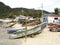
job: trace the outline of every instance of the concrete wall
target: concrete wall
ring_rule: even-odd
[[[54,17],[48,17],[48,23],[53,23]]]
[[[58,17],[57,16],[58,20],[53,19],[56,18],[56,17],[48,17],[48,23],[54,23],[58,24],[60,21],[60,17]]]

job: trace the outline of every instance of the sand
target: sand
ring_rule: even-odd
[[[8,37],[8,33],[7,35],[6,29],[1,29],[0,32],[0,45],[60,45],[60,32],[50,32],[48,28],[46,27],[43,31],[43,32],[38,35],[37,34],[34,38],[28,37],[25,43],[25,38],[15,39],[9,39]]]

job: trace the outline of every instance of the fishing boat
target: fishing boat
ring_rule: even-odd
[[[13,34],[17,32],[17,31],[21,31],[20,32],[25,30],[25,27],[19,27],[21,28],[17,28],[13,29],[15,28],[9,29],[7,30],[8,34]]]
[[[27,35],[26,33],[27,36],[30,35],[38,33],[41,33],[43,28],[47,27],[46,26],[46,24],[44,23],[42,24],[40,24],[38,25],[33,28],[29,29],[27,29]],[[18,30],[12,31],[14,32],[9,34],[9,38],[12,39],[19,38],[25,36],[26,29],[25,31],[25,29],[21,30],[20,30],[16,29]]]

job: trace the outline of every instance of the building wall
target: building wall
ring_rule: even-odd
[[[42,22],[53,23],[58,21],[59,22],[60,21],[60,17],[58,15],[55,15],[55,14],[45,14],[42,16]],[[58,20],[55,19],[55,18],[58,18]],[[44,19],[44,18],[46,18]],[[59,20],[59,21],[58,20]]]
[[[48,23],[54,23],[58,24],[60,21],[60,17],[48,17]],[[58,18],[58,20],[53,19],[55,18]]]
[[[48,23],[53,23],[54,19],[54,17],[48,17]]]
[[[46,16],[44,19],[43,17],[43,22],[48,22],[48,18]]]
[[[48,22],[48,16],[44,15],[42,18],[42,22]]]

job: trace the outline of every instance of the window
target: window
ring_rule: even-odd
[[[58,18],[53,18],[56,20],[58,20]]]

